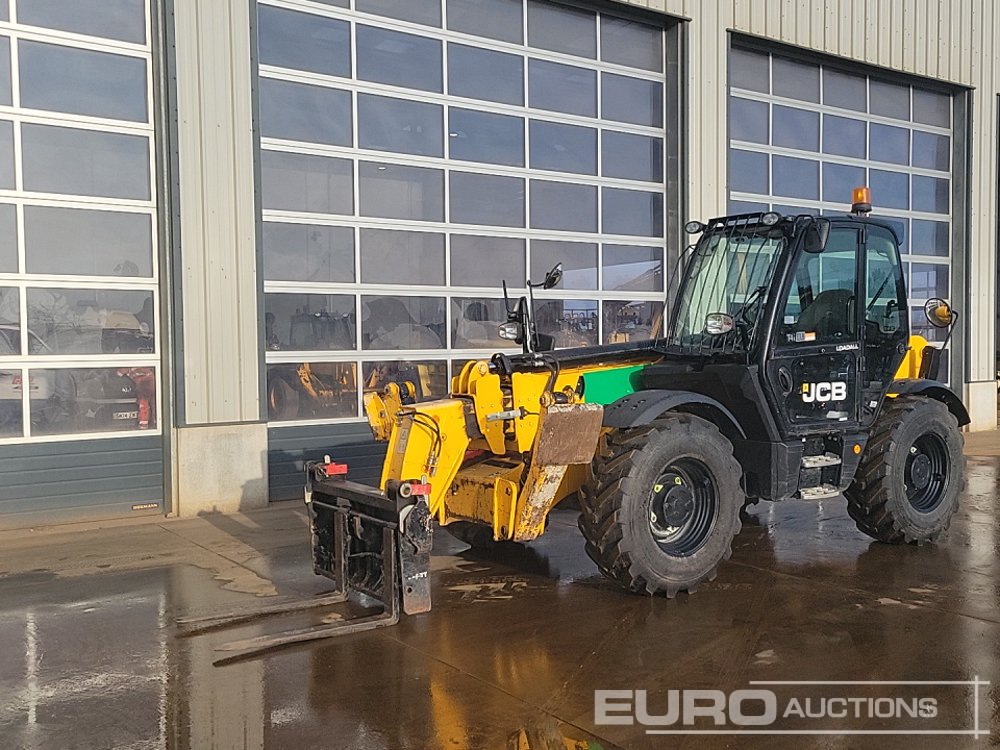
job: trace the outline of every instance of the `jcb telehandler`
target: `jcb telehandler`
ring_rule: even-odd
[[[346,467],[328,460],[307,465],[306,499],[311,515],[315,572],[333,579],[342,595],[356,589],[382,600],[386,611],[348,629],[375,627],[430,607],[429,566],[432,520],[470,540],[529,542],[545,532],[548,514],[561,500],[577,494],[586,551],[603,573],[632,593],[675,595],[713,579],[740,528],[740,511],[747,502],[824,499],[843,493],[859,530],[885,543],[922,543],[946,530],[957,506],[964,470],[961,429],[970,419],[958,396],[939,380],[942,350],[910,332],[910,315],[897,237],[891,224],[870,217],[868,189],[858,189],[849,216],[743,214],[687,224],[696,241],[687,251],[672,316],[662,338],[557,351],[533,323],[533,288],[558,284],[559,266],[509,308],[500,335],[521,344],[523,353],[467,363],[453,381],[449,398],[417,403],[411,386],[393,383],[365,398],[368,418],[376,439],[388,442],[380,489],[346,480]],[[930,324],[949,329],[958,317],[942,299],[924,306]]]

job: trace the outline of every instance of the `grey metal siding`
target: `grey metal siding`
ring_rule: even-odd
[[[42,523],[47,524],[103,519],[126,516],[161,513],[163,498],[163,445],[160,435],[129,438],[16,445],[0,447],[0,529],[21,528]],[[155,503],[156,508],[133,511],[133,506]]]
[[[268,431],[269,444],[268,463],[270,494],[271,501],[301,498],[303,486],[303,465],[305,461],[322,459],[328,453],[332,459],[349,465],[349,479],[367,484],[378,485],[385,452],[385,446],[373,440],[367,423],[330,426],[308,426],[272,428]]]

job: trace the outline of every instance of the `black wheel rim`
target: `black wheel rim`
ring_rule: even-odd
[[[942,438],[933,434],[925,434],[916,440],[909,450],[904,471],[904,483],[907,500],[914,509],[921,513],[931,513],[941,504],[947,484],[948,472],[948,457],[947,446]]]
[[[667,466],[654,482],[649,495],[649,528],[654,540],[663,552],[673,556],[684,557],[692,555],[705,544],[715,524],[718,506],[718,495],[715,483],[709,470],[700,460],[684,457]]]

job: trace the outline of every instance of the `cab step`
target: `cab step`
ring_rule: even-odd
[[[838,496],[841,492],[839,488],[829,483],[825,483],[817,486],[801,488],[799,490],[799,495],[802,500],[819,500]]]
[[[838,465],[842,463],[841,458],[835,454],[827,452],[823,454],[803,456],[801,460],[801,465],[805,468],[809,469],[820,468]]]

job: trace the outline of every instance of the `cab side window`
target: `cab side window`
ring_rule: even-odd
[[[803,344],[827,344],[857,339],[857,268],[858,234],[856,229],[845,227],[831,230],[825,249],[819,254],[801,253],[796,262],[788,297],[781,320],[778,345],[793,346]]]
[[[902,303],[904,293],[901,268],[894,241],[887,231],[879,227],[869,227],[866,246],[866,295],[865,310],[866,338],[877,337],[895,339],[905,319]]]

